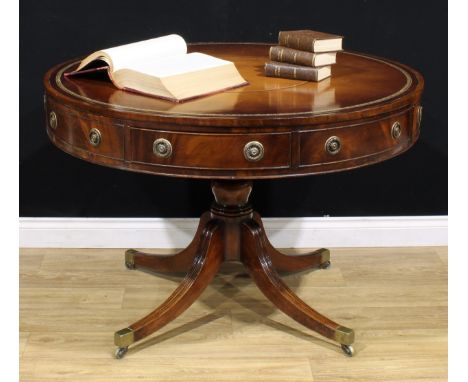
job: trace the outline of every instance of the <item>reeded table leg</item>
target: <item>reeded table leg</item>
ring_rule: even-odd
[[[298,322],[322,335],[335,341],[341,344],[344,351],[348,352],[352,355],[353,350],[350,346],[354,341],[354,331],[338,324],[327,318],[311,308],[294,293],[288,287],[280,278],[273,266],[272,262],[265,245],[263,229],[253,220],[248,220],[243,223],[242,232],[242,261],[248,270],[251,276],[264,295],[283,312]]]
[[[144,268],[159,272],[179,272],[189,270],[179,286],[167,300],[150,314],[124,329],[115,333],[115,343],[118,347],[115,357],[120,358],[126,353],[128,346],[158,330],[186,310],[200,295],[218,271],[223,261],[240,261],[245,265],[254,281],[267,298],[281,310],[295,320],[318,333],[339,343],[346,355],[353,356],[354,331],[338,324],[317,312],[295,295],[280,278],[277,272],[294,272],[314,268],[326,268],[330,263],[330,252],[323,248],[305,255],[289,256],[281,253],[272,246],[267,237],[259,214],[254,212],[248,201],[252,186],[251,182],[243,181],[213,181],[212,188],[215,200],[209,212],[202,215],[196,235],[191,244],[184,251],[172,256],[151,255],[133,250],[126,251],[126,265],[130,268]]]
[[[198,246],[197,253],[187,274],[179,286],[165,302],[152,312],[128,327],[116,332],[114,338],[115,345],[119,347],[116,352],[116,358],[121,358],[125,353],[129,345],[148,336],[174,319],[186,310],[201,294],[210,283],[218,271],[223,259],[223,255],[222,226],[222,222],[213,220],[206,224],[202,234],[202,238]]]
[[[268,239],[260,216],[257,212],[253,212],[253,219],[260,227],[260,233],[262,236],[265,250],[268,254],[275,269],[279,272],[291,273],[303,271],[309,269],[318,269],[316,268],[325,269],[330,267],[330,252],[328,249],[324,248],[319,249],[312,252],[301,255],[286,255],[275,249]]]
[[[206,212],[201,216],[198,228],[194,237],[194,238],[187,248],[174,255],[164,255],[150,254],[132,249],[127,250],[125,253],[125,264],[128,269],[133,269],[142,268],[161,273],[185,273],[191,265],[196,254],[203,230],[210,219],[210,213]]]

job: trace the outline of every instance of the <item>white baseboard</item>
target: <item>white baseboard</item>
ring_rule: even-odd
[[[448,216],[432,216],[404,217],[348,217],[344,218],[334,217],[308,218],[264,218],[264,224],[271,242],[278,248],[335,247],[378,247],[417,246],[448,246]],[[20,247],[75,248],[181,248],[187,245],[194,235],[198,220],[193,218],[40,218],[19,218],[20,234]]]

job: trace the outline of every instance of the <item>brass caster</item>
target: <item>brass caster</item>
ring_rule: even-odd
[[[342,344],[341,347],[342,351],[349,357],[353,357],[355,352],[353,346],[351,345],[346,345]]]
[[[320,269],[326,269],[330,268],[331,264],[331,261],[326,261],[320,265]]]
[[[125,252],[125,265],[127,269],[133,270],[136,268],[134,262],[134,255],[136,252],[135,250],[131,249],[130,249]]]
[[[120,347],[116,349],[115,354],[115,358],[118,359],[122,359],[127,352],[128,351],[128,347]]]

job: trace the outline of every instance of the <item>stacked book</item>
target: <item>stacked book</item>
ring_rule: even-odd
[[[270,47],[269,55],[270,61],[265,64],[265,74],[268,76],[311,81],[319,81],[331,76],[331,65],[336,64],[336,56],[337,52],[342,50],[342,36],[309,30],[298,30],[294,31],[283,31],[279,32],[278,41],[279,45]]]

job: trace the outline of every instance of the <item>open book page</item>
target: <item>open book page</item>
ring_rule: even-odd
[[[135,70],[134,65],[139,62],[145,62],[150,65],[162,59],[179,55],[184,56],[187,51],[187,46],[185,40],[179,35],[173,34],[170,35],[115,47],[101,50],[92,54],[83,60],[77,70],[78,71],[89,64],[93,60],[105,58],[103,59],[111,65],[111,71],[116,71],[123,68]]]
[[[196,97],[247,84],[232,62],[201,53],[193,53],[187,54],[187,45],[182,37],[175,35],[171,35],[98,51],[90,55],[83,60],[77,70],[64,75],[70,75],[101,70],[106,70],[111,80],[116,87],[167,99],[177,102]],[[103,60],[109,65],[101,65]]]
[[[185,73],[198,71],[232,64],[231,62],[201,53],[191,53],[183,55],[170,57],[156,61],[137,61],[133,62],[131,67],[127,66],[124,68],[151,76],[159,78],[171,77]]]
[[[178,35],[173,34],[170,35],[143,41],[103,50],[107,54],[111,57],[113,65],[113,70],[116,71],[123,68],[137,70],[135,66],[141,61],[150,65],[154,64],[159,60],[178,55],[185,55],[187,51],[187,47],[186,43],[182,37]]]

